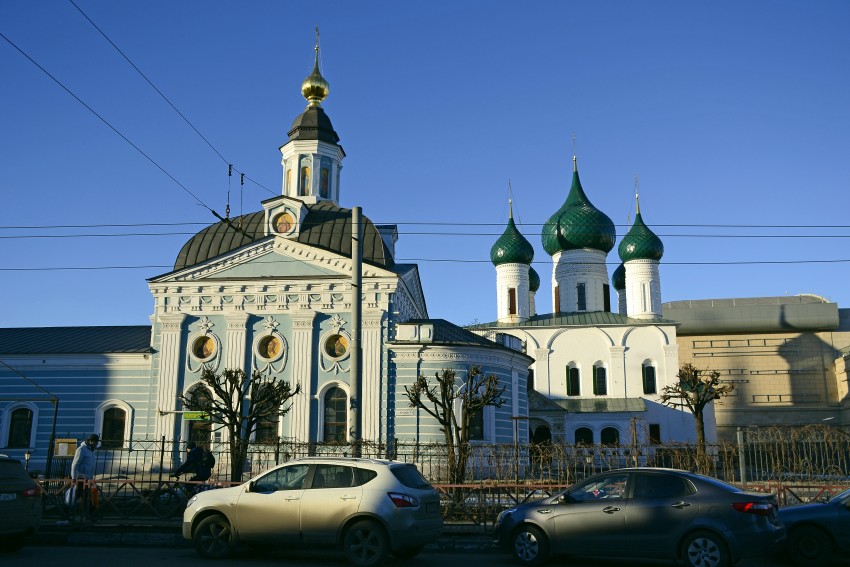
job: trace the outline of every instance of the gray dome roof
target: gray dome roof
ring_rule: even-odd
[[[339,138],[333,127],[329,118],[322,108],[318,106],[309,106],[303,113],[296,117],[288,134],[290,141],[297,140],[318,140],[334,144],[338,144]]]

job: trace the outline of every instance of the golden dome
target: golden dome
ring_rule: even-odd
[[[321,106],[321,102],[329,95],[329,84],[322,76],[319,69],[319,53],[318,28],[316,29],[317,37],[315,52],[315,62],[314,67],[311,73],[302,83],[301,91],[303,96],[308,100],[310,106]]]

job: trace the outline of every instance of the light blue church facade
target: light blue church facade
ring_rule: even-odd
[[[528,368],[534,359],[520,352],[518,341],[489,340],[444,320],[429,319],[417,265],[395,263],[396,226],[374,224],[364,217],[360,243],[363,256],[361,298],[352,297],[352,211],[339,206],[344,154],[339,138],[321,104],[329,89],[317,66],[301,87],[309,106],[294,120],[281,151],[283,180],[281,195],[262,202],[259,211],[213,224],[190,238],[177,255],[173,270],[147,280],[153,299],[151,326],[0,329],[0,452],[21,458],[28,456],[31,469],[43,469],[48,459],[72,455],[76,444],[92,432],[100,434],[104,447],[130,451],[137,439],[179,441],[198,438],[213,444],[222,440],[213,423],[185,414],[179,395],[211,395],[200,380],[202,369],[238,369],[272,375],[300,388],[284,418],[260,428],[256,441],[334,442],[347,440],[351,392],[352,303],[358,298],[362,303],[360,342],[362,376],[359,408],[360,438],[366,442],[389,445],[394,441],[439,442],[443,437],[435,423],[409,405],[403,386],[450,367],[462,377],[473,364],[497,375],[505,389],[503,406],[485,409],[478,432],[480,440],[495,443],[528,442],[527,428],[514,428],[518,417],[527,415]]]

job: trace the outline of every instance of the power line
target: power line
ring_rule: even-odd
[[[81,99],[73,92],[19,47],[0,31],[0,36],[64,90],[119,136],[163,173],[173,181],[187,193],[195,199],[197,204],[213,212],[213,210],[191,191],[160,165],[151,157],[135,144],[120,131]]]
[[[723,261],[713,262],[709,261],[703,262],[664,262],[662,266],[723,266],[778,265],[829,264],[850,263],[850,259],[820,260],[805,260]],[[174,270],[174,265],[115,265],[113,266],[76,266],[54,267],[14,268],[0,267],[0,272],[38,272],[71,271],[123,270],[158,269]],[[465,259],[418,258],[400,258],[395,261],[399,264],[417,262],[464,264],[489,264],[491,260],[483,259],[470,260]],[[263,261],[255,260],[252,264],[268,264],[270,265],[303,262],[299,259],[279,259],[272,261]],[[596,265],[600,263],[569,262],[563,264],[572,266],[585,265]],[[531,264],[544,265],[551,265],[551,262],[539,261]],[[605,266],[617,266],[620,262],[605,262]]]
[[[73,0],[68,0],[80,13],[100,34],[136,71],[160,96],[186,123],[219,157],[222,161],[232,167],[238,173],[245,175],[229,162],[222,154],[198,129],[140,69],[105,33]],[[252,179],[247,178],[252,182],[269,192],[274,192]]]

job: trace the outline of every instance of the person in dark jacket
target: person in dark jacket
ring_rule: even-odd
[[[177,478],[184,473],[193,473],[192,477],[187,480],[191,481],[207,481],[211,475],[211,471],[209,467],[204,464],[205,450],[194,442],[190,441],[186,447],[188,453],[186,460],[170,477]]]

